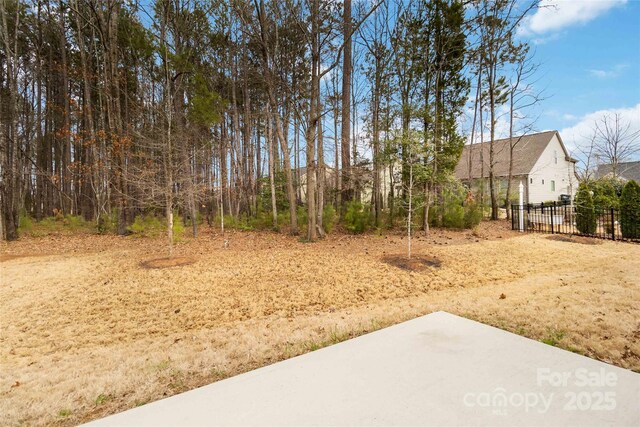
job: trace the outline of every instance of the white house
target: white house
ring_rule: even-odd
[[[513,149],[513,159],[511,200],[517,199],[518,183],[523,182],[525,190],[525,203],[539,203],[549,201],[558,201],[564,198],[573,198],[577,190],[577,177],[575,171],[576,160],[571,158],[557,130],[538,133],[497,140],[493,142],[494,152],[493,170],[495,179],[494,183],[502,203],[505,198],[509,173],[510,153]],[[489,194],[488,175],[489,177],[490,142],[465,146],[461,157],[455,169],[455,177],[477,188],[484,184],[485,193]]]

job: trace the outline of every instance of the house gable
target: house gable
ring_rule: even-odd
[[[556,130],[538,133],[497,140],[493,142],[494,160],[493,172],[495,177],[505,177],[509,176],[510,148],[513,143],[513,165],[512,176],[529,174],[542,153],[553,137],[557,134]],[[462,180],[484,178],[488,177],[491,142],[485,142],[481,144],[465,145],[461,157],[455,169],[455,176]],[[469,161],[471,157],[471,177],[469,173]],[[483,162],[479,161],[482,156]]]
[[[538,203],[551,200],[557,201],[561,195],[565,194],[573,197],[576,191],[577,181],[575,175],[575,161],[569,155],[557,131],[551,139],[537,160],[529,173],[528,180],[528,198],[529,203]]]

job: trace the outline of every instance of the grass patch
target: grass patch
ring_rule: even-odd
[[[97,405],[101,405],[111,400],[112,400],[113,397],[111,395],[99,394],[95,400],[95,404]]]
[[[162,371],[166,370],[170,367],[171,363],[171,361],[167,359],[166,359],[152,366],[155,371]]]
[[[540,341],[544,343],[552,346],[557,347],[560,342],[564,337],[565,336],[565,332],[561,330],[551,329],[549,329],[548,332],[547,336]]]
[[[65,418],[70,416],[71,414],[72,416],[72,410],[70,409],[64,408],[66,409],[62,409],[58,412],[58,416],[62,418]]]
[[[336,328],[332,328],[329,332],[328,337],[324,339],[320,340],[309,341],[303,344],[303,352],[310,352],[342,342],[356,335],[351,332],[341,331]]]

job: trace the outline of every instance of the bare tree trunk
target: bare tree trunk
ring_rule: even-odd
[[[281,119],[278,110],[278,105],[275,94],[274,74],[271,63],[271,55],[269,50],[268,39],[266,32],[266,13],[264,0],[260,0],[259,5],[256,1],[256,11],[259,17],[260,31],[260,35],[262,47],[262,58],[264,70],[264,78],[271,110],[275,123],[276,134],[279,140],[283,158],[283,166],[285,170],[285,174],[290,217],[290,232],[294,235],[298,235],[297,212],[297,204],[292,175],[289,145],[284,132]]]
[[[88,170],[83,173],[83,190],[82,188],[83,199],[81,205],[81,212],[85,219],[89,219],[92,215],[99,222],[100,210],[95,206],[100,204],[95,202],[99,194],[91,189],[98,185],[99,178],[96,173],[97,169],[96,163],[95,142],[95,137],[91,91],[86,48],[82,31],[82,23],[79,12],[77,0],[74,1],[77,35],[77,41],[79,49],[82,72],[83,92],[83,124],[87,134],[90,144],[85,144],[84,151],[84,161],[87,165]],[[41,136],[37,139],[41,140]]]
[[[71,182],[68,169],[71,164],[71,141],[70,137],[71,131],[69,97],[68,93],[69,87],[65,25],[65,9],[62,0],[59,0],[58,4],[60,25],[60,39],[62,86],[61,91],[63,102],[63,118],[64,128],[62,131],[63,137],[61,179],[61,188],[65,195],[65,202],[61,207],[65,213],[74,214],[72,200],[69,196],[71,192]]]
[[[514,163],[513,154],[515,145],[513,141],[513,131],[514,109],[514,94],[513,89],[510,93],[509,129],[509,165],[507,185],[506,195],[505,197],[506,215],[507,219],[511,219],[510,204],[510,195],[512,186],[513,164]]]
[[[474,105],[474,113],[473,117],[471,133],[471,137],[468,152],[468,176],[469,184],[471,187],[472,181],[472,166],[473,162],[472,159],[474,142],[475,136],[476,122],[479,104],[481,88],[482,64],[480,66],[478,73],[477,87]]]
[[[296,197],[293,185],[293,182],[288,141],[285,139],[281,121],[277,109],[273,92],[270,90],[271,107],[276,126],[276,133],[280,142],[281,149],[283,157],[283,164],[285,171],[285,175],[289,205],[291,234],[297,235],[298,233]]]
[[[343,59],[342,84],[341,150],[342,174],[340,203],[342,206],[341,212],[344,211],[344,204],[352,199],[352,190],[350,158],[350,135],[351,113],[351,91],[352,69],[352,37],[351,33],[352,23],[352,7],[351,0],[344,0],[343,21],[343,30],[344,44]]]
[[[8,97],[6,128],[1,136],[3,141],[4,148],[0,162],[3,174],[0,186],[0,202],[2,213],[3,237],[7,240],[16,240],[18,236],[18,215],[19,203],[18,196],[20,185],[20,177],[18,155],[19,144],[17,131],[18,127],[17,113],[18,79],[17,48],[19,21],[19,8],[16,8],[15,25],[15,32],[13,36],[13,47],[9,37],[6,6],[2,5],[0,12],[2,20],[2,33],[4,41],[4,49],[6,56],[6,69]],[[0,122],[0,127],[6,124]]]
[[[173,164],[173,154],[172,125],[173,116],[172,111],[172,93],[170,81],[169,61],[167,55],[166,30],[166,21],[167,17],[165,13],[161,21],[160,28],[161,41],[164,52],[163,62],[164,72],[164,89],[163,112],[165,117],[166,123],[165,143],[162,151],[163,159],[163,169],[165,181],[164,195],[165,201],[165,214],[167,222],[167,227],[166,231],[169,256],[173,257],[173,244],[174,240],[173,231],[173,189],[174,185]]]
[[[497,120],[495,113],[496,106],[495,103],[495,88],[493,84],[489,91],[490,103],[490,126],[489,159],[489,180],[491,203],[491,220],[498,220],[498,204],[497,195],[495,187],[494,164],[495,127]],[[490,69],[489,77],[490,81],[494,81],[496,70],[494,65]]]
[[[380,224],[381,209],[380,178],[380,118],[381,86],[382,82],[381,71],[382,63],[376,46],[376,52],[374,52],[375,58],[375,73],[373,93],[372,118],[372,129],[373,133],[372,137],[373,153],[373,173],[372,196],[375,224],[378,228]]]
[[[273,228],[277,228],[277,215],[276,194],[274,174],[274,159],[272,121],[271,119],[268,119],[267,124],[267,140],[269,157],[268,159],[269,177],[271,197],[272,217]]]
[[[221,207],[224,212],[228,212],[228,199],[226,196],[228,189],[228,180],[227,157],[227,148],[228,140],[227,131],[226,120],[223,119],[221,126],[220,151],[219,155],[220,163],[220,177]]]
[[[482,206],[483,214],[484,218],[485,189],[485,185],[484,174],[485,170],[484,157],[485,146],[484,145],[484,124],[482,102],[482,91],[480,97],[480,107],[479,111],[480,127],[480,179],[480,202]]]
[[[318,196],[317,217],[317,225],[318,233],[321,238],[325,238],[325,232],[323,226],[324,195],[325,191],[326,170],[324,158],[323,133],[323,127],[322,118],[319,118],[317,125],[318,126],[317,137],[318,164],[317,171]],[[318,94],[318,114],[322,115],[322,103],[320,99],[320,94]]]
[[[309,106],[309,117],[306,132],[306,161],[307,177],[306,181],[307,191],[307,208],[308,216],[307,240],[314,241],[317,236],[316,223],[317,225],[316,192],[317,188],[316,179],[316,144],[318,116],[318,101],[319,95],[318,91],[319,83],[318,71],[320,59],[319,57],[318,30],[319,0],[312,0],[311,6],[311,90]]]
[[[339,102],[337,94],[337,73],[332,74],[333,97],[333,106],[334,152],[334,205],[336,210],[340,211],[340,203],[341,185],[342,179],[340,171],[340,141],[338,138],[338,124]]]

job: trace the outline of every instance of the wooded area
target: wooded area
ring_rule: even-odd
[[[308,241],[325,235],[323,216],[330,206],[343,218],[349,207],[370,212],[374,226],[394,225],[394,219],[416,210],[423,229],[428,232],[430,207],[443,205],[446,189],[466,139],[457,122],[465,107],[474,108],[471,141],[494,140],[498,107],[510,101],[513,121],[514,97],[522,96],[522,62],[530,59],[526,44],[516,39],[517,26],[538,3],[509,0],[358,1],[290,0],[231,0],[224,2],[193,0],[122,1],[114,0],[1,0],[0,109],[2,231],[6,240],[16,239],[21,215],[40,220],[51,215],[77,215],[124,235],[137,215],[151,214],[165,217],[170,243],[175,213],[197,234],[199,220],[224,221],[224,217],[266,217],[274,227],[284,227],[295,235],[305,228]],[[498,196],[491,187],[492,218],[497,218]],[[476,94],[468,103],[472,81]]]

